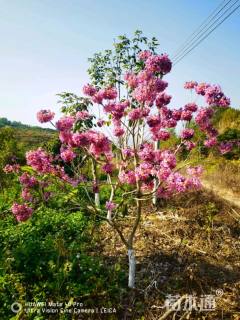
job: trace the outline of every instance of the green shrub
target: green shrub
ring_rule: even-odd
[[[17,161],[18,163],[22,163],[24,162],[24,158],[22,150],[20,150],[17,142],[17,138],[16,133],[13,128],[5,127],[4,128],[0,128],[0,151],[1,149],[0,158],[0,191],[2,192],[6,186],[9,186],[12,182],[13,175],[6,175],[4,171],[3,170],[5,166],[9,163],[14,163]]]
[[[120,270],[115,270],[113,265],[107,265],[103,258],[92,255],[97,241],[91,237],[92,221],[81,212],[74,212],[70,214],[42,207],[26,222],[18,224],[10,213],[5,215],[0,221],[0,303],[1,307],[0,314],[0,319],[9,319],[14,315],[9,308],[15,300],[23,304],[27,301],[62,301],[67,302],[71,299],[80,300],[85,299],[88,305],[97,303],[99,297],[109,300],[114,299],[119,292],[118,285],[125,282],[125,274]],[[38,319],[33,314],[29,314],[26,319]]]

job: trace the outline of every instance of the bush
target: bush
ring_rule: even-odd
[[[0,262],[2,267],[0,271],[0,304],[2,307],[0,314],[0,319],[8,319],[13,315],[10,309],[11,305],[15,300],[23,304],[27,301],[61,301],[68,302],[71,298],[78,299],[85,297],[89,303],[96,302],[94,298],[102,294],[108,298],[113,297],[118,292],[117,288],[119,281],[125,281],[124,276],[120,271],[114,270],[110,265],[107,269],[102,258],[96,257],[91,254],[96,244],[95,240],[91,236],[92,221],[81,212],[76,212],[68,214],[51,209],[42,207],[25,223],[17,224],[12,215],[6,214],[4,219],[0,220]],[[27,319],[36,319],[33,314],[29,314]]]
[[[9,163],[15,163],[16,161],[19,163],[23,163],[24,155],[23,157],[23,152],[19,150],[17,142],[17,137],[15,132],[12,128],[6,127],[4,128],[0,128],[0,151],[1,149],[0,158],[0,192],[1,190],[2,192],[5,187],[10,185],[12,181],[12,176],[7,177],[3,170],[5,166]]]

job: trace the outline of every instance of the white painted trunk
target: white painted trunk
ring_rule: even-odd
[[[155,191],[153,194],[152,202],[155,207],[157,203],[157,198],[156,193]],[[154,145],[154,149],[155,151],[158,150],[159,145],[158,141],[155,141]],[[155,177],[154,182],[154,190],[156,190],[158,182],[158,181]]]
[[[95,193],[95,205],[96,207],[100,207],[100,197],[99,193]]]
[[[155,207],[157,203],[157,198],[156,193],[155,191],[153,194],[152,202]],[[156,190],[158,182],[157,179],[154,179],[154,190]]]
[[[112,219],[112,211],[108,210],[107,213],[107,218],[110,222]]]
[[[135,288],[135,275],[136,263],[135,254],[133,249],[129,249],[128,251],[129,265],[129,272],[128,287],[131,288]]]

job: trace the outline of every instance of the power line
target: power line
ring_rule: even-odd
[[[192,51],[203,41],[215,30],[227,19],[240,7],[240,5],[239,5],[233,9],[226,17],[222,20],[211,30],[202,38],[191,48],[182,56],[177,59],[174,63],[174,65],[175,65],[181,61],[184,57]]]
[[[178,54],[174,56],[173,60],[178,60],[187,50],[191,48],[191,46],[195,46],[194,45],[201,37],[205,37],[204,36],[207,32],[209,30],[229,11],[239,0],[237,0],[229,7],[216,19],[214,21],[207,29],[203,28],[205,29],[201,34],[201,32],[195,36],[185,48]]]
[[[229,0],[215,15],[215,13],[218,9],[218,8],[222,6],[226,0],[223,0],[215,10],[205,19],[199,27],[195,29],[195,30],[185,41],[176,51],[177,52],[173,55],[173,59],[177,56],[180,51],[190,42],[194,39],[197,35],[198,34],[211,22],[211,20],[215,18],[232,0]],[[208,21],[209,19],[209,23]]]

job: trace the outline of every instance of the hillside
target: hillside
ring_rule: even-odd
[[[2,128],[9,127],[13,129],[14,133],[17,138],[18,142],[23,148],[24,149],[29,149],[33,147],[35,147],[47,142],[56,136],[56,131],[52,129],[46,128],[42,128],[37,126],[33,126],[27,125],[17,121],[11,121],[6,118],[0,118],[0,129]]]
[[[17,121],[13,121],[6,119],[8,118],[3,117],[1,118],[0,119],[0,128],[3,127],[7,126],[20,129],[34,129],[42,131],[54,132],[54,130],[53,129],[38,127],[40,126],[33,126],[21,123],[22,122]]]
[[[219,130],[220,134],[224,133],[227,129],[236,129],[240,130],[240,110],[232,108],[222,109],[219,108],[216,113],[213,120],[214,122],[215,127]]]

